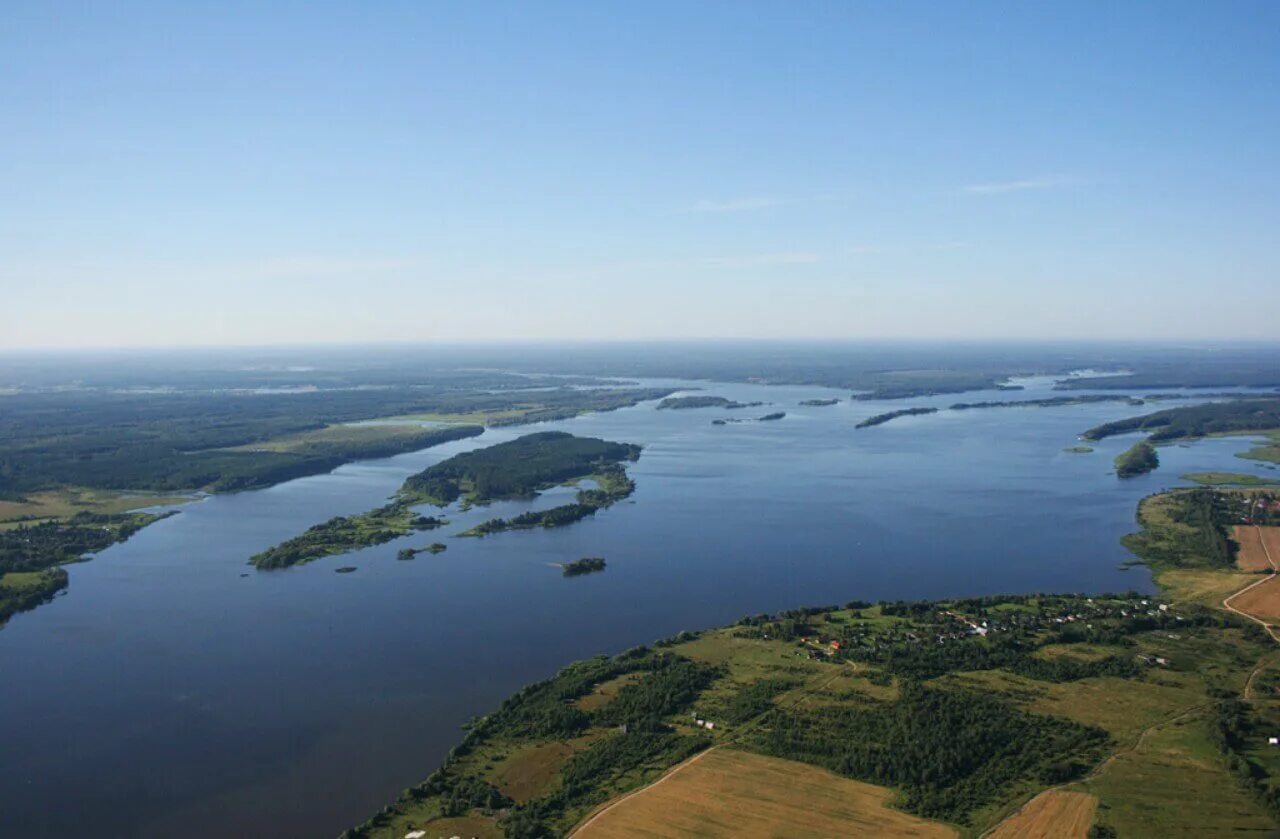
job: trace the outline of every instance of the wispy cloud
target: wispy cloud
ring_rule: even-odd
[[[734,267],[757,266],[811,264],[821,261],[821,256],[813,252],[801,251],[803,252],[782,252],[714,257],[708,257],[701,260],[703,264]]]
[[[1050,189],[1069,185],[1076,182],[1075,178],[1065,175],[1045,175],[1036,177],[1008,181],[973,184],[965,186],[962,191],[974,194],[994,194],[1033,190]]]
[[[684,208],[682,212],[693,213],[719,213],[749,211],[770,207],[781,203],[778,199],[760,196],[745,197],[723,200],[702,199]]]

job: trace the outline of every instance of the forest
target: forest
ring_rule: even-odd
[[[469,502],[478,503],[496,499],[530,497],[538,491],[571,480],[586,477],[624,461],[635,461],[639,456],[641,447],[593,438],[577,437],[565,432],[549,431],[526,435],[511,441],[456,455],[408,478],[401,492],[401,497],[414,503],[429,503],[445,506],[464,496]]]
[[[481,421],[496,425],[564,418],[588,411],[608,411],[667,395],[670,389],[597,389],[510,390],[494,393],[443,387],[324,390],[291,393],[130,393],[75,390],[5,394],[0,420],[0,498],[16,498],[33,491],[67,485],[112,489],[233,491],[260,487],[330,470],[354,459],[384,457],[482,433]],[[381,439],[367,435],[335,436],[289,450],[270,444],[282,438],[319,431],[335,424],[410,414],[457,416],[461,427],[425,428],[414,434],[394,434]]]
[[[1248,398],[1229,401],[1178,407],[1100,425],[1089,429],[1082,434],[1085,439],[1095,441],[1111,436],[1139,431],[1149,432],[1149,441],[1156,443],[1216,434],[1242,433],[1280,428],[1280,397]]]
[[[664,399],[657,405],[657,409],[664,410],[696,409],[713,407],[728,409],[734,409],[761,406],[764,402],[740,402],[719,396],[692,395],[680,397],[669,397]]]

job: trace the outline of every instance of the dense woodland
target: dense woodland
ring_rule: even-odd
[[[1154,442],[1200,437],[1211,434],[1247,432],[1280,428],[1280,397],[1246,399],[1178,407],[1097,426],[1084,432],[1083,438],[1096,441],[1110,436],[1138,431],[1150,432],[1149,439]]]
[[[477,502],[506,498],[529,497],[538,491],[573,479],[586,477],[621,462],[638,459],[640,446],[574,436],[565,432],[538,432],[504,443],[456,455],[406,479],[402,493],[405,497],[441,505],[451,504],[465,494],[470,501]]]
[[[490,422],[497,424],[564,418],[586,411],[611,410],[667,395],[671,390],[630,389],[507,391],[491,393],[439,388],[388,388],[290,393],[124,393],[75,390],[4,395],[0,417],[0,498],[13,498],[32,491],[64,485],[114,489],[226,491],[260,487],[306,475],[324,472],[353,459],[383,457],[481,433],[480,427],[424,429],[421,434],[378,441],[342,441],[298,451],[230,450],[321,428],[331,424],[413,413],[462,414],[483,411],[515,411],[513,415]]]
[[[1158,454],[1154,446],[1145,440],[1138,442],[1115,458],[1116,475],[1120,478],[1129,478],[1148,473],[1158,468],[1159,464]]]

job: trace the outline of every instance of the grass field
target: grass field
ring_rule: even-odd
[[[1098,800],[1089,794],[1060,790],[1051,790],[1040,794],[990,834],[990,839],[1086,839],[1097,809]]]
[[[1231,775],[1208,735],[1208,723],[1202,714],[1194,714],[1152,731],[1134,750],[1121,753],[1106,765],[1097,776],[1082,785],[1084,790],[1098,797],[1105,805],[1099,810],[1098,821],[1114,828],[1118,836],[1202,837],[1245,834],[1268,835],[1276,828],[1257,803]]]
[[[1237,455],[1242,458],[1265,461],[1273,463],[1280,463],[1280,429],[1262,433],[1270,442],[1254,447]],[[1255,433],[1249,436],[1259,436]]]
[[[952,828],[889,808],[892,790],[846,779],[812,766],[719,747],[646,790],[622,801],[573,835],[582,839],[610,839],[626,837],[742,837],[746,838],[860,836],[895,837],[956,837]]]
[[[18,519],[48,520],[69,518],[79,512],[114,514],[154,506],[182,503],[191,500],[192,496],[171,494],[165,495],[149,493],[90,489],[69,487],[60,489],[33,493],[21,501],[0,500],[0,526],[15,526]]]
[[[229,451],[266,451],[282,453],[307,453],[336,446],[364,445],[387,441],[412,440],[430,430],[423,421],[406,419],[401,422],[358,424],[338,424],[311,431],[306,431],[230,448]]]

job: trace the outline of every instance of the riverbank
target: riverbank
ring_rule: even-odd
[[[1273,829],[1277,822],[1270,803],[1277,768],[1265,747],[1266,721],[1280,719],[1276,690],[1257,686],[1280,684],[1276,644],[1251,621],[1233,615],[1225,602],[1243,577],[1223,555],[1204,554],[1231,521],[1258,515],[1254,496],[1178,490],[1146,499],[1137,513],[1143,528],[1127,540],[1159,578],[1164,595],[1033,595],[906,603],[852,603],[745,618],[736,625],[673,638],[617,656],[574,663],[549,680],[523,689],[475,724],[441,769],[347,837],[398,837],[416,828],[444,834],[464,828],[476,836],[620,836],[651,822],[660,806],[670,836],[730,836],[736,817],[764,795],[797,802],[835,787],[858,804],[834,811],[816,797],[803,809],[853,825],[915,817],[918,830],[974,837],[1031,819],[1055,835],[1162,836],[1175,823],[1203,832]],[[782,762],[750,766],[772,780],[766,790],[740,777],[736,784],[690,768],[709,750]],[[1045,806],[1024,812],[1022,805],[1049,789],[1077,794],[1070,807]],[[896,791],[896,810],[884,810],[893,791],[865,783],[887,780]],[[965,754],[967,769],[948,768],[947,753]],[[753,826],[782,830],[762,811]],[[1248,766],[1247,783],[1235,778],[1236,765]],[[871,794],[839,786],[861,782]],[[1229,755],[1211,757],[1214,742]],[[867,741],[890,746],[863,750]]]

